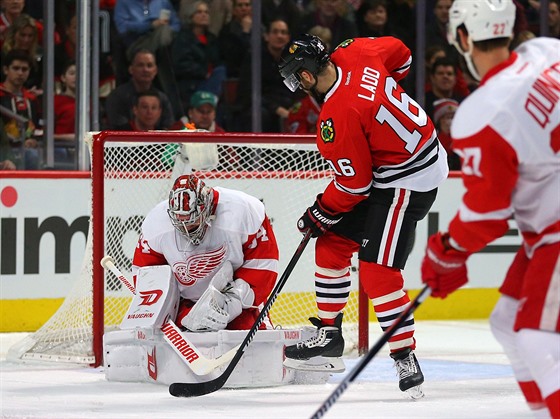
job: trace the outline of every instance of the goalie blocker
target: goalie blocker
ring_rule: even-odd
[[[150,266],[139,270],[137,278],[137,287],[135,296],[120,326],[120,330],[109,332],[104,335],[104,358],[106,379],[110,381],[133,382],[148,382],[168,385],[175,382],[197,383],[207,381],[219,375],[229,364],[225,363],[204,375],[196,375],[184,360],[194,361],[199,355],[213,360],[233,349],[243,341],[247,332],[243,330],[237,331],[222,330],[210,332],[183,332],[170,326],[177,313],[178,293],[177,287],[169,266]],[[273,386],[296,383],[325,383],[328,379],[329,373],[307,373],[286,368],[282,364],[284,357],[284,348],[306,338],[307,330],[294,329],[286,330],[262,330],[257,333],[252,345],[248,348],[239,364],[224,387],[256,387]],[[185,344],[182,338],[186,338],[195,348]],[[170,342],[181,342],[174,347]],[[167,341],[162,330],[166,329]]]

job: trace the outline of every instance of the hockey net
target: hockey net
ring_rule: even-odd
[[[194,173],[211,186],[220,186],[243,191],[262,200],[272,224],[280,251],[279,274],[283,271],[301,240],[296,224],[297,219],[327,185],[333,174],[316,149],[313,137],[282,134],[218,134],[196,131],[162,131],[145,133],[125,132],[103,132],[86,137],[92,157],[92,215],[83,264],[80,275],[58,311],[37,331],[9,350],[8,360],[36,360],[87,364],[95,366],[102,364],[102,337],[104,332],[118,327],[132,299],[128,291],[110,272],[105,272],[99,263],[103,256],[110,255],[124,275],[130,278],[132,257],[144,217],[157,203],[167,198],[174,179],[183,173]],[[269,313],[275,327],[287,328],[308,325],[308,317],[316,315],[314,287],[314,240],[311,241]],[[358,292],[357,265],[354,261],[351,274],[352,288],[343,321],[347,353],[367,348],[368,299]]]

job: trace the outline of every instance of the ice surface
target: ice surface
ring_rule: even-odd
[[[57,366],[48,368],[7,362],[4,357],[10,345],[22,338],[25,334],[0,334],[0,379],[1,401],[0,412],[3,418],[217,418],[291,418],[309,418],[337,386],[345,374],[333,375],[327,384],[286,386],[271,388],[222,390],[195,399],[180,399],[170,396],[166,386],[143,383],[134,384],[109,382],[105,380],[102,368],[72,368]],[[396,374],[386,348],[375,358],[326,414],[324,418],[533,418],[518,388],[507,360],[499,345],[492,336],[487,322],[418,321],[416,325],[417,348],[416,353],[426,378],[424,386],[425,397],[417,401],[406,399],[398,389]],[[372,323],[371,345],[381,335],[377,325]],[[357,359],[346,359],[347,372],[356,364]]]

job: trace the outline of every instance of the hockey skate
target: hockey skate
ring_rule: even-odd
[[[395,366],[397,370],[397,374],[399,377],[399,386],[400,390],[406,393],[410,398],[415,399],[423,398],[424,394],[421,386],[424,381],[424,377],[414,353],[410,348],[394,353],[389,354],[395,362]]]
[[[341,327],[343,314],[341,313],[336,317],[334,325],[324,325],[319,318],[310,318],[311,323],[318,328],[316,334],[310,338],[297,344],[286,347],[285,354],[284,366],[294,369],[308,371],[326,371],[336,373],[345,371],[345,365],[341,358],[344,348],[344,341]]]

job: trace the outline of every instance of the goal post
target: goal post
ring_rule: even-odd
[[[100,366],[103,361],[102,339],[104,333],[118,327],[130,302],[129,291],[102,268],[100,261],[106,255],[111,255],[118,267],[128,278],[131,274],[131,262],[143,219],[149,210],[166,198],[175,178],[181,174],[194,173],[210,186],[220,186],[243,191],[263,201],[278,243],[280,252],[279,273],[283,270],[302,237],[296,227],[297,219],[332,179],[333,173],[316,149],[314,135],[231,133],[212,133],[200,131],[164,131],[142,132],[104,131],[90,134],[85,138],[91,153],[91,219],[82,270],[62,306],[45,325],[9,351],[8,358],[12,360],[35,360],[78,363]],[[300,327],[309,324],[307,318],[317,314],[314,291],[314,247],[311,243],[305,251],[270,312],[272,323],[279,328]],[[357,261],[353,259],[351,277],[352,289],[344,317],[343,327],[348,350],[363,353],[368,347],[369,300],[359,291]]]

